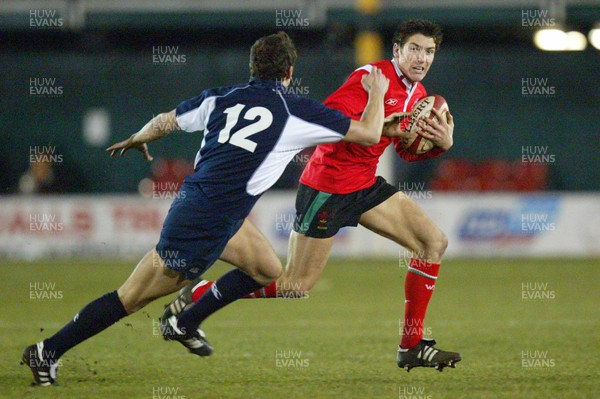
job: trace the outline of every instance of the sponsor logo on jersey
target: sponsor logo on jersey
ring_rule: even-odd
[[[390,98],[385,101],[385,104],[389,105],[394,106],[398,103],[398,100],[394,98]]]

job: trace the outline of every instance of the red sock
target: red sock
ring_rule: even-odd
[[[210,289],[214,283],[214,281],[212,281],[202,280],[202,281],[197,284],[197,285],[193,287],[192,292],[192,298],[193,302],[197,302],[202,295]]]
[[[403,332],[400,346],[405,349],[411,348],[419,343],[423,336],[423,325],[428,305],[431,297],[433,293],[440,266],[440,264],[436,264],[423,260],[413,258],[410,260],[405,282],[405,310]]]
[[[273,282],[252,293],[245,296],[244,298],[248,299],[253,298],[276,298],[277,296],[277,288],[276,281],[273,281]]]
[[[271,283],[254,292],[243,297],[247,299],[256,298],[273,298],[277,297],[277,292],[276,283],[275,281]],[[195,286],[192,291],[192,298],[193,302],[198,301],[200,297],[211,288],[215,281],[212,281],[203,280]]]

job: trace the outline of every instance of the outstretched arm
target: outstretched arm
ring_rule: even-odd
[[[120,150],[120,156],[124,156],[129,149],[134,148],[142,152],[144,158],[148,161],[152,161],[153,157],[149,154],[147,143],[160,139],[171,132],[179,129],[176,117],[176,109],[166,113],[162,113],[156,116],[152,119],[141,129],[136,133],[130,136],[128,139],[112,145],[105,150],[110,152],[110,156],[114,157],[117,151]]]

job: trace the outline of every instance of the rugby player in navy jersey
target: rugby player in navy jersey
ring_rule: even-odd
[[[194,173],[186,178],[166,217],[158,244],[142,258],[130,276],[120,288],[90,302],[54,335],[26,348],[23,353],[23,361],[32,370],[36,384],[48,386],[56,382],[58,361],[64,353],[156,299],[177,291],[205,272],[219,258],[239,267],[223,275],[197,303],[161,323],[161,331],[165,338],[180,342],[194,354],[207,355],[213,351],[199,326],[206,317],[230,303],[276,280],[282,273],[281,263],[267,240],[246,217],[260,196],[276,182],[294,156],[305,148],[325,143],[344,141],[367,145],[377,144],[380,140],[384,122],[384,97],[390,81],[375,67],[360,80],[369,98],[361,120],[354,120],[315,101],[286,92],[292,77],[297,56],[294,44],[284,32],[279,33],[256,40],[250,51],[250,82],[230,87],[221,87],[205,90],[198,96],[182,103],[170,112],[158,115],[131,137],[108,148],[111,157],[118,153],[123,156],[131,149],[140,150],[147,161],[153,160],[146,144],[179,129],[190,132],[204,131],[202,142],[196,157]]]

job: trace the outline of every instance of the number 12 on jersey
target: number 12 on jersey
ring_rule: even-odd
[[[251,152],[255,151],[257,143],[247,138],[270,127],[273,121],[273,116],[270,110],[264,107],[259,106],[250,108],[244,113],[243,118],[254,122],[238,130],[234,129],[238,122],[242,111],[247,106],[238,103],[234,106],[227,108],[224,112],[227,116],[225,127],[220,132],[218,138],[218,143],[225,143],[229,141],[230,144],[237,146]]]

